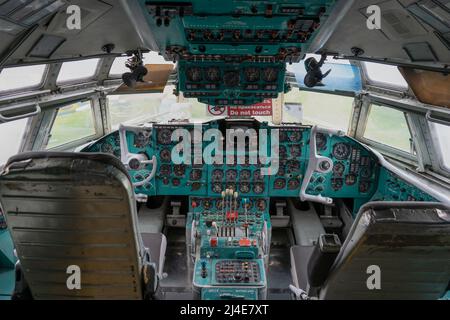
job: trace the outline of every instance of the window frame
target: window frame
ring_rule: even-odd
[[[355,134],[355,138],[370,147],[372,147],[380,152],[384,155],[410,164],[416,167],[418,167],[421,161],[421,157],[419,147],[417,144],[417,139],[414,139],[414,130],[409,115],[410,111],[400,107],[390,104],[385,101],[376,98],[372,96],[365,96],[363,99],[362,106]],[[405,120],[409,129],[412,141],[416,154],[413,154],[391,146],[369,139],[364,136],[369,118],[371,109],[373,103],[380,106],[397,110],[405,114]]]
[[[443,153],[438,142],[440,138],[437,132],[437,128],[432,124],[438,124],[445,125],[450,127],[450,120],[445,120],[437,119],[431,116],[431,111],[428,111],[425,116],[426,125],[432,139],[431,143],[435,153],[438,158],[436,162],[432,167],[432,171],[450,177],[450,165],[447,166],[444,161]]]
[[[363,87],[371,87],[383,89],[400,93],[407,93],[410,91],[409,84],[407,84],[406,88],[401,86],[396,85],[374,80],[370,78],[368,71],[367,72],[366,62],[371,63],[379,64],[383,64],[383,63],[375,61],[359,61],[359,62],[363,84]],[[398,66],[390,64],[385,63],[384,65],[386,65],[399,68],[398,67]],[[406,80],[405,78],[405,82],[407,82]]]
[[[57,87],[58,86],[62,86],[76,84],[81,83],[85,83],[91,81],[95,81],[98,77],[99,71],[103,63],[102,59],[97,57],[89,57],[91,58],[87,58],[76,60],[72,60],[64,61],[62,62],[54,81]],[[61,73],[64,63],[80,62],[90,60],[96,60],[94,59],[98,60],[95,69],[94,73],[90,76],[67,80],[62,81],[58,81],[58,79]]]
[[[42,63],[40,64],[35,64],[38,65],[44,65],[44,68],[41,79],[39,83],[35,85],[28,86],[12,89],[1,91],[0,89],[0,96],[6,96],[12,94],[25,92],[36,91],[41,90],[45,85],[46,84],[49,73],[50,66],[51,65]],[[1,67],[0,69],[0,73],[7,69],[18,68],[26,67],[35,66],[34,64],[25,64],[27,65],[16,66],[6,67],[2,69]]]
[[[62,151],[73,150],[77,147],[84,144],[95,140],[101,138],[105,134],[102,122],[101,110],[100,112],[99,107],[99,101],[97,97],[87,97],[89,98],[78,99],[66,102],[51,109],[51,120],[48,126],[48,130],[44,141],[42,145],[42,150],[49,151]],[[46,148],[50,140],[52,130],[57,116],[60,109],[80,102],[86,102],[90,102],[92,113],[95,133],[91,135],[78,139],[50,148]]]

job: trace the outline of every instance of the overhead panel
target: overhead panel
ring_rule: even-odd
[[[159,1],[139,0],[160,51],[166,59],[177,61],[179,78],[176,93],[183,92],[186,97],[196,98],[200,101],[212,105],[250,105],[268,98],[277,98],[280,92],[287,92],[289,88],[285,81],[286,63],[297,62],[301,59],[320,27],[328,16],[336,0],[270,1],[222,1],[218,0],[206,1],[197,0],[185,1]]]

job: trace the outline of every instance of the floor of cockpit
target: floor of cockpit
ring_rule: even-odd
[[[165,260],[164,271],[168,276],[161,281],[161,298],[171,300],[189,300],[193,298],[192,287],[192,272],[186,254],[185,228],[168,228],[166,234],[168,240]],[[288,287],[291,282],[289,250],[290,246],[289,229],[273,229],[268,272],[268,299],[273,300],[284,299],[289,299],[290,296]]]

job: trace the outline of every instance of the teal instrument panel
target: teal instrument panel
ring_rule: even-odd
[[[278,94],[289,89],[285,84],[285,64],[300,61],[323,23],[327,20],[336,0],[284,0],[260,1],[238,0],[225,1],[217,0],[180,0],[176,1],[164,0],[139,0],[141,10],[143,11],[157,47],[161,54],[168,60],[178,61],[178,82],[176,92],[183,92],[185,96],[197,98],[202,102],[214,105],[249,105],[267,98],[276,98]]]
[[[250,198],[261,197],[298,197],[309,160],[309,143],[311,127],[298,125],[269,126],[267,123],[248,120],[245,125],[229,120],[215,120],[199,126],[189,123],[156,124],[139,132],[126,131],[129,153],[142,154],[150,160],[154,155],[157,160],[156,176],[143,186],[136,187],[136,193],[150,195],[188,195],[214,199],[227,189],[232,189],[242,197]],[[333,162],[333,170],[326,174],[314,173],[305,193],[334,198],[352,198],[360,204],[373,200],[428,201],[434,199],[414,186],[406,183],[379,165],[378,160],[369,150],[352,138],[333,136],[317,133],[317,146],[318,154],[330,158]],[[267,155],[271,156],[271,136],[273,130],[278,130],[279,143],[278,150],[279,160],[278,170],[266,175],[261,174],[261,169],[268,168],[270,164],[257,163],[253,164],[248,163],[249,152],[245,154],[246,163],[227,163],[227,150],[223,151],[223,163],[205,164],[205,151],[214,140],[208,141],[202,138],[210,128],[222,132],[236,125],[246,128],[266,129],[268,138]],[[191,163],[175,164],[172,160],[172,152],[180,141],[171,141],[172,133],[178,129],[187,129],[191,134]],[[83,152],[101,152],[108,153],[120,158],[120,138],[117,130],[86,147]],[[150,167],[128,168],[133,183],[140,182],[147,178],[150,172]],[[224,139],[224,149],[228,142]]]

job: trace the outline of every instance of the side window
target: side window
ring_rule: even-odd
[[[286,94],[284,99],[285,105],[283,112],[283,122],[300,122],[303,124],[318,125],[323,127],[339,129],[347,132],[349,128],[350,120],[352,112],[354,98],[351,97],[305,91],[293,90]]]
[[[412,136],[404,112],[391,108],[382,105],[372,104],[370,109],[364,134],[364,138],[369,140],[407,152],[412,154]]]
[[[4,123],[0,123],[0,141],[0,166],[5,164],[8,159],[12,156],[18,153],[27,124],[29,119],[23,119]]]
[[[96,132],[93,109],[92,106],[91,101],[82,101],[65,106],[58,109],[55,120],[51,129],[47,149],[50,149],[61,146],[65,144],[89,137],[94,136]]]
[[[450,125],[446,125],[434,122],[429,122],[431,128],[434,134],[435,139],[433,139],[434,147],[439,151],[440,155],[440,164],[443,170],[450,172]]]

